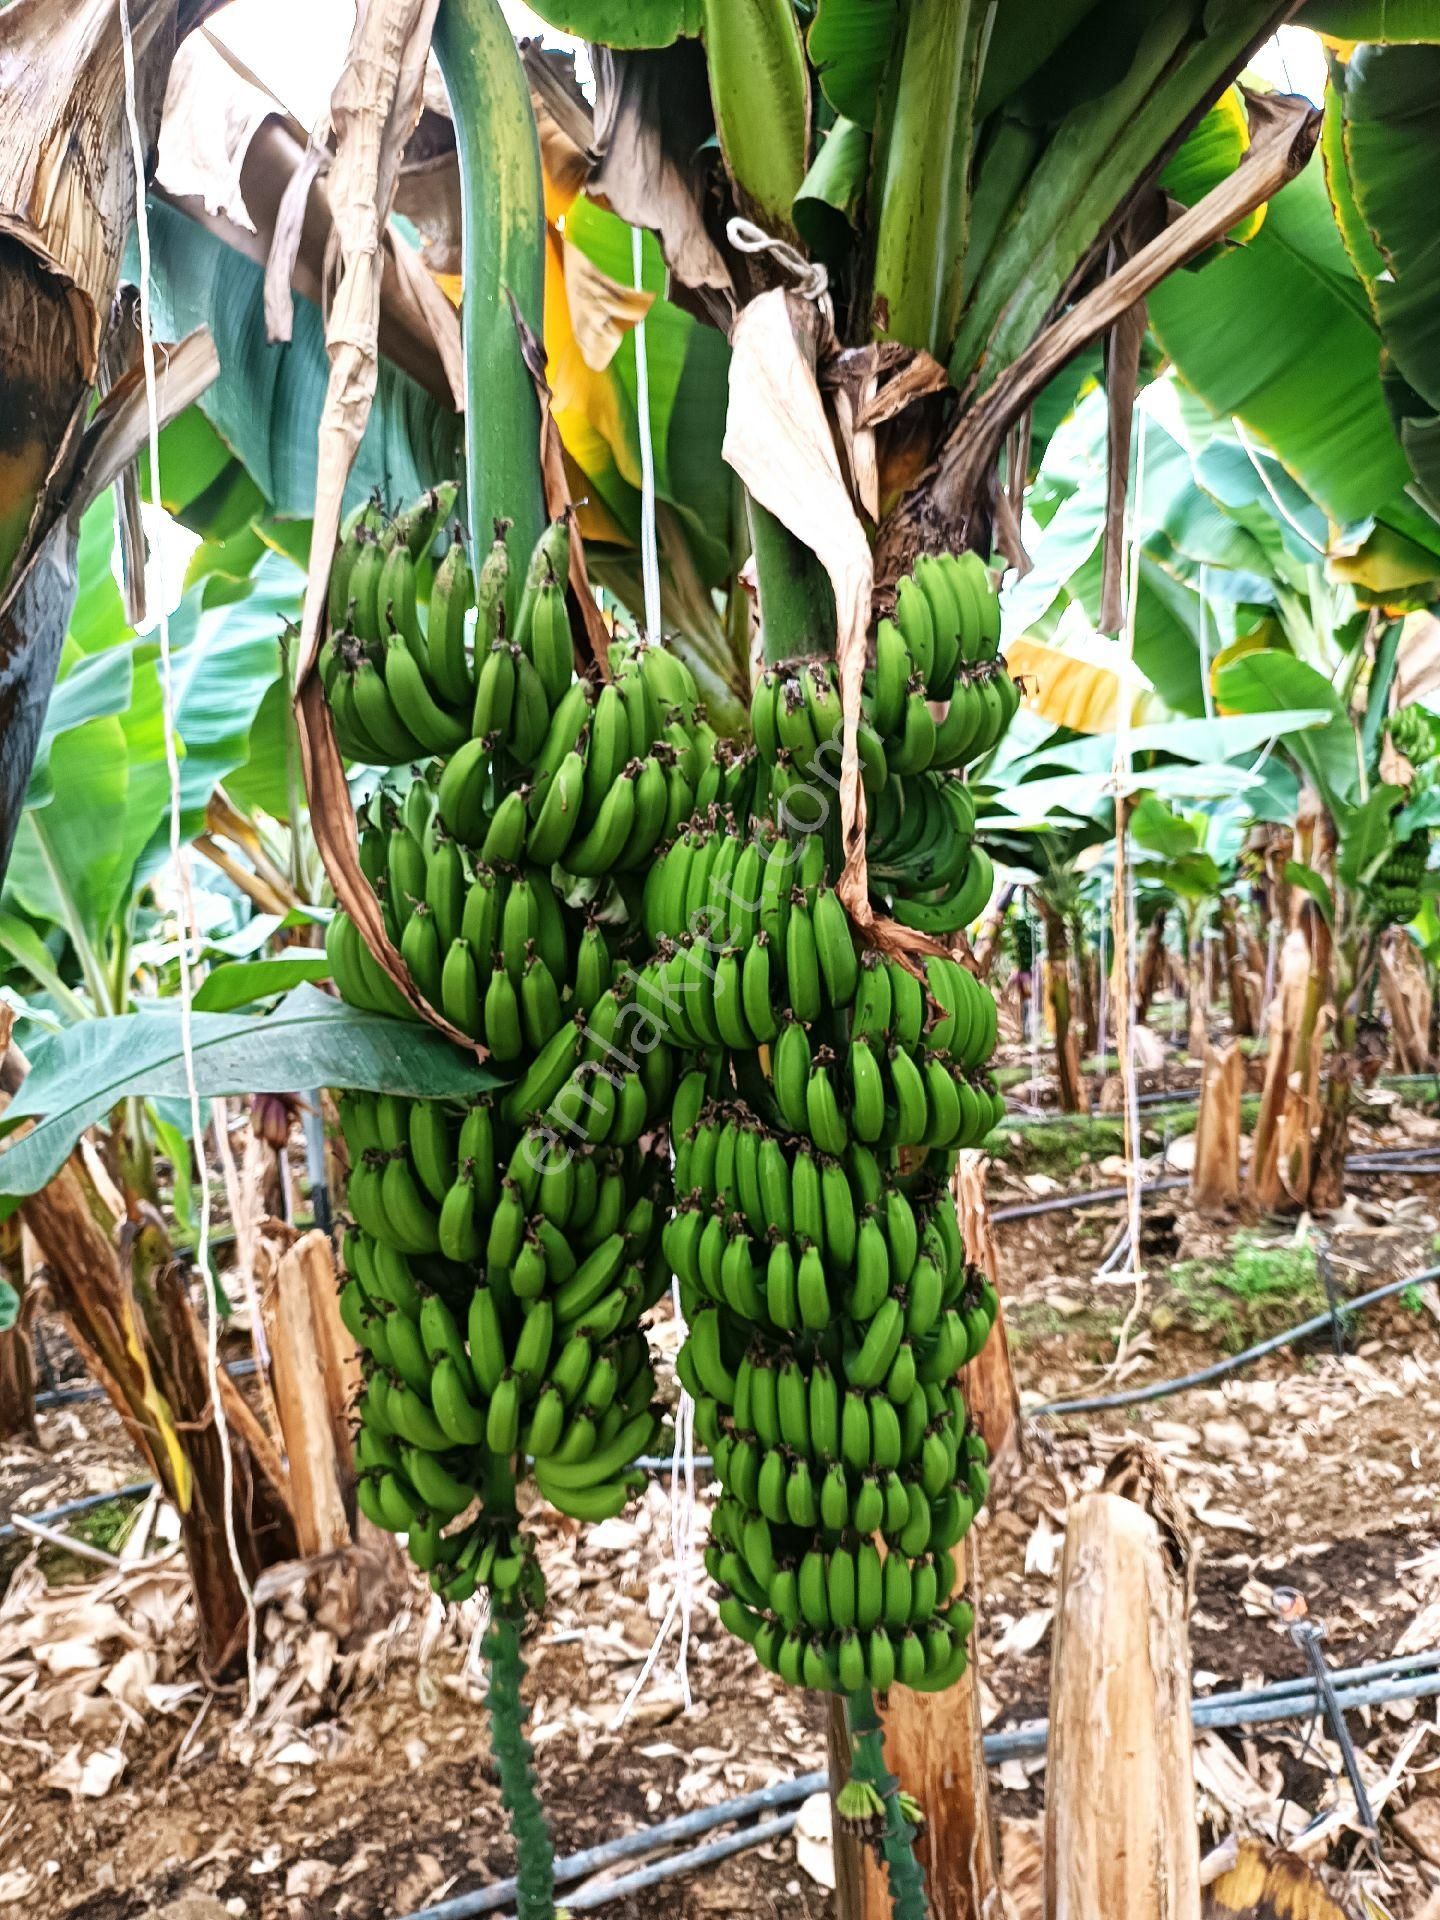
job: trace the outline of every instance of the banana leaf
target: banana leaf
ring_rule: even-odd
[[[1358,740],[1345,709],[1323,674],[1293,656],[1271,648],[1249,653],[1216,669],[1216,695],[1224,710],[1245,713],[1273,713],[1291,708],[1329,710],[1331,721],[1322,728],[1297,732],[1287,737],[1287,749],[1334,817],[1354,799],[1360,784]]]
[[[1392,43],[1440,41],[1440,0],[1309,0],[1299,13],[1295,23],[1323,35],[1346,41],[1380,41]]]
[[[174,209],[153,197],[149,204],[156,336],[174,340],[202,325],[209,327],[219,351],[221,374],[199,403],[203,412],[264,497],[273,515],[308,521],[313,513],[317,474],[317,429],[329,377],[320,311],[302,297],[295,298],[293,339],[286,345],[268,343],[264,318],[262,268]],[[375,403],[346,490],[346,504],[353,505],[375,488],[393,505],[408,500],[435,482],[455,477],[463,469],[463,427],[460,417],[439,407],[415,381],[382,360]]]
[[[897,34],[899,16],[896,0],[819,0],[807,36],[807,49],[823,93],[836,115],[870,132],[875,126],[881,86]]]
[[[1151,323],[1181,376],[1217,416],[1238,418],[1337,525],[1332,548],[1364,551],[1382,535],[1399,536],[1412,576],[1420,581],[1440,580],[1440,527],[1410,495],[1414,476],[1389,417],[1381,379],[1381,345],[1365,292],[1341,241],[1326,192],[1321,161],[1317,158],[1271,202],[1265,225],[1249,244],[1229,250],[1195,273],[1173,275],[1150,298]]]
[[[703,24],[704,0],[540,0],[539,5],[531,3],[530,10],[552,27],[577,37],[619,49],[661,48],[670,45],[678,38],[699,36]]]
[[[1332,189],[1351,194],[1376,265],[1365,281],[1385,349],[1395,371],[1384,383],[1403,447],[1430,501],[1440,507],[1440,269],[1436,256],[1435,209],[1440,202],[1440,130],[1435,109],[1440,93],[1440,47],[1363,45],[1346,61],[1333,62],[1333,85],[1343,110],[1343,166],[1331,159]]]
[[[496,1075],[453,1046],[433,1028],[362,1012],[303,984],[267,1016],[199,1012],[193,1019],[193,1062],[197,1087],[203,1099],[263,1090],[302,1091],[319,1085],[432,1098],[461,1098],[499,1083]],[[0,1152],[0,1198],[29,1195],[51,1179],[85,1132],[127,1097],[178,1098],[187,1094],[178,1003],[164,1002],[149,1010],[79,1023],[47,1042],[37,1053],[26,1081],[0,1122],[0,1138],[28,1119],[39,1120],[32,1132]]]

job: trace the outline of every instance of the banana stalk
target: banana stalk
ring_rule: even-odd
[[[852,1740],[852,1777],[868,1782],[876,1790],[885,1808],[886,1825],[879,1846],[887,1867],[893,1920],[927,1920],[928,1912],[923,1871],[914,1853],[915,1832],[900,1803],[900,1783],[887,1767],[884,1756],[882,1727],[876,1712],[872,1690],[866,1688],[845,1698],[846,1721]]]
[[[872,288],[872,329],[877,338],[895,339],[944,357],[958,325],[960,284],[958,265],[965,255],[969,223],[969,184],[980,39],[989,9],[981,0],[910,0],[897,79],[877,148],[881,156],[876,177],[877,217]]]
[[[523,1731],[529,1714],[523,1703],[521,1689],[526,1669],[521,1650],[520,1629],[515,1619],[502,1613],[493,1618],[482,1647],[491,1673],[485,1702],[491,1723],[491,1740],[500,1780],[503,1804],[510,1809],[517,1859],[517,1920],[552,1920],[555,1913],[553,1844],[534,1778],[533,1750]]]
[[[705,0],[703,29],[714,114],[722,152],[742,210],[773,236],[793,239],[792,206],[807,170],[810,108],[809,79],[801,35],[790,0]]]
[[[751,498],[748,507],[761,611],[765,660],[767,664],[833,652],[836,617],[833,590],[818,557],[794,537],[779,519]]]
[[[452,102],[462,184],[463,218],[463,332],[466,384],[467,489],[473,554],[487,552],[495,519],[510,520],[509,614],[516,612],[528,560],[546,524],[539,461],[539,410],[535,389],[521,351],[516,315],[538,336],[542,326],[545,222],[538,140],[526,82],[511,31],[495,0],[441,0],[433,47]]]

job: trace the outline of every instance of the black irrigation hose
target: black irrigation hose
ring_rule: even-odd
[[[1290,1694],[1228,1703],[1201,1698],[1192,1698],[1192,1724],[1198,1729],[1233,1729],[1308,1718],[1322,1710],[1319,1687],[1309,1675]],[[1382,1680],[1368,1685],[1344,1685],[1347,1675],[1336,1671],[1328,1676],[1342,1713],[1365,1707],[1440,1695],[1440,1672],[1429,1671],[1402,1678]],[[984,1737],[984,1754],[987,1765],[1045,1751],[1049,1722],[1040,1721]]]
[[[1294,1327],[1214,1364],[1181,1376],[1110,1395],[1049,1402],[1028,1410],[1028,1418],[1113,1410],[1158,1399],[1208,1383],[1331,1325],[1333,1319],[1328,1309]],[[1440,1277],[1440,1266],[1433,1266],[1344,1301],[1341,1310],[1346,1313],[1358,1311],[1381,1300]]]
[[[1044,1200],[996,1209],[990,1214],[992,1224],[1123,1201],[1129,1196],[1125,1186],[1085,1191],[1077,1194],[1052,1196]],[[1176,1190],[1189,1186],[1188,1176],[1175,1176],[1142,1183],[1140,1188],[1141,1198],[1156,1193]]]
[[[994,1209],[990,1217],[993,1224],[1123,1201],[1127,1198],[1127,1188],[1110,1187],[1052,1196],[1044,1200]],[[1392,1160],[1379,1153],[1346,1157],[1347,1171],[1373,1171],[1393,1173],[1440,1173],[1440,1148],[1429,1157],[1417,1156],[1414,1150],[1407,1150],[1404,1160]],[[1141,1183],[1140,1191],[1142,1199],[1152,1194],[1178,1190],[1190,1184],[1188,1175],[1176,1175]]]

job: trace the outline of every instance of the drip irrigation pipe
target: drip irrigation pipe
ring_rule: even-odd
[[[572,1884],[624,1861],[678,1842],[696,1839],[723,1825],[789,1807],[828,1786],[828,1774],[817,1770],[720,1804],[701,1808],[555,1861],[556,1886]],[[471,1916],[497,1911],[513,1898],[517,1883],[512,1878],[441,1902],[407,1916],[407,1920],[467,1920]],[[738,1842],[762,1845],[768,1821],[731,1838],[726,1852],[739,1851]],[[677,1860],[691,1860],[690,1852],[656,1865],[675,1872]],[[594,1892],[614,1896],[621,1884],[617,1883]],[[564,1904],[574,1909],[584,1895]]]
[[[1100,1121],[1120,1121],[1123,1116],[1089,1109],[1074,1114],[1032,1107],[1017,1107],[1009,1110],[1001,1126],[1031,1126],[1067,1124],[1079,1126]],[[1198,1105],[1199,1087],[1170,1090],[1154,1090],[1137,1095],[1137,1104],[1144,1108]],[[1382,1075],[1377,1084],[1386,1089],[1412,1085],[1423,1085],[1432,1088],[1432,1098],[1440,1100],[1440,1073]],[[1247,1093],[1242,1097],[1247,1100],[1259,1099],[1258,1093]]]
[[[1294,1692],[1284,1696],[1227,1703],[1200,1698],[1192,1699],[1192,1724],[1197,1729],[1234,1729],[1309,1718],[1323,1710],[1320,1691],[1314,1679],[1307,1675]],[[1373,1706],[1440,1695],[1440,1672],[1430,1671],[1406,1677],[1382,1680],[1366,1685],[1343,1685],[1347,1675],[1337,1671],[1329,1676],[1338,1708],[1343,1712]],[[1048,1721],[1039,1721],[984,1737],[984,1755],[987,1765],[1044,1752],[1048,1737]]]
[[[1328,1309],[1293,1327],[1209,1366],[1178,1377],[1104,1396],[1048,1402],[1028,1410],[1028,1417],[1055,1416],[1119,1409],[1166,1397],[1216,1380],[1296,1341],[1325,1330],[1333,1323]],[[1343,1313],[1358,1311],[1381,1300],[1440,1277],[1440,1266],[1433,1266],[1351,1298],[1342,1304]]]
[[[1124,1201],[1128,1198],[1124,1186],[1086,1191],[1076,1194],[1052,1196],[1039,1201],[995,1209],[990,1217],[993,1224]],[[1188,1176],[1175,1176],[1144,1183],[1141,1188],[1141,1198],[1156,1193],[1181,1189],[1189,1185]]]
[[[1124,1201],[1128,1197],[1124,1187],[1108,1187],[1069,1194],[1055,1195],[1039,1201],[998,1208],[990,1213],[993,1224]],[[1347,1157],[1346,1171],[1371,1171],[1395,1173],[1440,1173],[1440,1148],[1427,1157],[1410,1152],[1403,1160],[1391,1159],[1379,1153]],[[1177,1190],[1189,1186],[1189,1176],[1177,1175],[1146,1182],[1141,1187],[1142,1198],[1151,1194]]]
[[[557,1886],[568,1885],[656,1849],[701,1836],[723,1825],[792,1806],[827,1788],[828,1775],[818,1770],[736,1799],[663,1822],[559,1860],[555,1868]],[[799,1815],[766,1818],[731,1836],[671,1855],[634,1873],[573,1896],[564,1903],[572,1911],[586,1911],[779,1837],[792,1829]],[[1192,1722],[1198,1728],[1232,1728],[1309,1718],[1320,1710],[1319,1690],[1312,1675],[1303,1675],[1257,1691],[1192,1698]],[[1440,1650],[1335,1672],[1328,1676],[1341,1711],[1440,1694]],[[502,1909],[513,1897],[517,1883],[508,1879],[407,1915],[406,1920],[467,1920]],[[1041,1720],[983,1737],[986,1765],[1045,1752],[1049,1722]],[[1388,1678],[1398,1668],[1406,1677]]]
[[[104,1388],[91,1384],[70,1388],[62,1388],[43,1391],[34,1395],[34,1405],[38,1408],[47,1408],[87,1402],[106,1397]],[[252,1358],[226,1364],[225,1370],[232,1379],[248,1377],[257,1371],[257,1362]]]
[[[38,1524],[48,1525],[100,1507],[110,1503],[143,1498],[153,1490],[155,1483],[152,1479],[129,1484],[106,1492],[89,1495],[66,1502],[52,1509],[21,1516]],[[22,1530],[11,1524],[0,1525],[0,1543],[18,1537]]]
[[[153,1490],[156,1483],[152,1480],[143,1480],[108,1491],[80,1497],[53,1508],[21,1516],[38,1524],[48,1525],[114,1502],[143,1498]],[[643,1470],[654,1473],[668,1472],[674,1466],[671,1456],[639,1456],[633,1465]],[[21,1530],[9,1523],[0,1524],[0,1543],[16,1538]],[[693,1461],[695,1468],[710,1469],[714,1463],[710,1454],[696,1454]]]

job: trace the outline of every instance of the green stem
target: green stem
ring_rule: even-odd
[[[882,1729],[870,1689],[866,1688],[846,1697],[846,1717],[852,1740],[852,1777],[868,1782],[879,1795],[885,1807],[886,1823],[879,1845],[888,1875],[893,1920],[929,1920],[923,1870],[914,1853],[915,1830],[904,1814],[899,1798],[900,1784],[885,1763]]]
[[[486,1702],[491,1724],[491,1741],[500,1781],[502,1801],[510,1816],[517,1857],[517,1920],[554,1920],[554,1841],[541,1804],[533,1766],[533,1750],[524,1732],[528,1714],[521,1695],[526,1669],[521,1650],[519,1621],[503,1612],[493,1617],[483,1648],[491,1670]]]
[[[912,0],[906,15],[898,81],[885,133],[882,177],[879,182],[872,295],[872,328],[877,337],[899,340],[945,359],[958,322],[963,268],[969,225],[969,181],[973,142],[976,57],[987,8],[965,0]]]
[[[703,0],[703,35],[717,135],[740,208],[774,237],[793,237],[792,207],[808,165],[810,105],[808,71],[800,29],[790,0]]]
[[[836,617],[833,589],[817,556],[799,542],[779,520],[752,498],[747,500],[761,613],[763,656],[767,664],[834,652]]]
[[[538,341],[543,323],[545,218],[538,140],[527,84],[510,29],[494,0],[441,0],[433,46],[452,104],[462,185],[467,484],[472,550],[477,557],[489,550],[493,520],[510,520],[510,614],[515,612],[529,559],[546,520],[539,460],[539,404],[523,357],[512,304]]]

